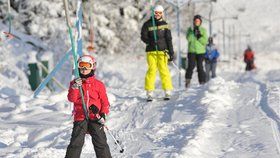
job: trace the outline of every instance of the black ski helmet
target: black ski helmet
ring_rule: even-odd
[[[202,23],[202,19],[201,15],[198,15],[198,14],[194,16],[193,21],[196,21],[194,20],[199,19]]]

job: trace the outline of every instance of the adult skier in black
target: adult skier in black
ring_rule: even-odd
[[[173,88],[171,76],[168,67],[168,62],[173,61],[174,55],[171,32],[168,24],[163,18],[164,9],[161,5],[157,5],[154,10],[154,21],[152,16],[148,21],[147,20],[144,24],[141,31],[141,39],[146,45],[146,52],[147,57],[148,69],[145,78],[145,89],[147,92],[147,101],[152,101],[153,97],[153,92],[155,88],[156,74],[158,70],[159,72],[162,83],[162,88],[165,93],[164,100],[170,100],[171,91]]]

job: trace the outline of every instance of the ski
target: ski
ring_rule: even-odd
[[[74,60],[74,74],[76,78],[79,78],[79,72],[77,64],[77,53],[75,47],[74,39],[73,38],[72,29],[70,23],[69,13],[68,6],[68,1],[66,0],[62,1],[64,2],[64,6],[65,10],[66,20],[68,28],[69,37],[71,42],[72,52],[72,53]],[[84,109],[84,114],[87,121],[89,118],[87,109],[84,98],[83,90],[81,86],[79,86],[79,91],[81,96],[83,111]],[[81,2],[80,0],[79,2]]]
[[[154,39],[155,43],[157,40],[157,32],[156,34],[157,29],[155,21],[155,16],[154,11],[153,2],[154,1],[150,0],[151,10],[152,18],[153,32]],[[158,46],[156,43],[155,48],[156,46],[156,51],[158,51]]]

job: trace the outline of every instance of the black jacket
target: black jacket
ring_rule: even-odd
[[[141,34],[141,39],[145,44],[146,42],[146,52],[151,51],[156,51],[156,44],[157,46],[158,51],[162,51],[167,50],[169,55],[173,57],[174,53],[172,42],[172,38],[170,29],[166,21],[162,20],[155,20],[156,30],[157,41],[155,43],[154,33],[154,29],[153,25],[152,18],[147,21],[146,21],[142,27]]]

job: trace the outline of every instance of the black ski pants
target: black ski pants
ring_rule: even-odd
[[[246,66],[245,70],[248,71],[252,71],[250,70],[254,69],[254,62],[255,61],[251,60],[246,62]]]
[[[193,70],[195,67],[196,66],[197,66],[198,78],[200,84],[202,84],[206,82],[206,76],[203,66],[203,62],[205,54],[188,53],[188,65],[185,76],[185,79],[190,79],[192,78]]]
[[[67,148],[66,154],[65,158],[80,158],[80,156],[84,142],[85,136],[88,132],[91,135],[92,139],[92,144],[93,144],[96,155],[97,158],[111,158],[111,155],[109,147],[107,143],[107,140],[106,135],[104,131],[104,127],[96,122],[83,120],[85,121],[74,122],[73,130],[72,133],[70,143]]]

